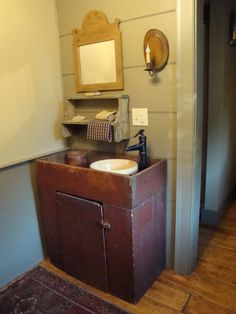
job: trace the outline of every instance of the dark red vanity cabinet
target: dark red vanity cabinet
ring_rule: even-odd
[[[130,302],[136,303],[151,285],[165,266],[165,209],[166,187],[166,160],[152,160],[148,168],[131,176],[126,176],[97,171],[90,169],[66,165],[61,153],[37,160],[37,172],[38,186],[45,233],[47,252],[53,264],[81,280]],[[92,155],[89,162],[93,162],[96,156]]]

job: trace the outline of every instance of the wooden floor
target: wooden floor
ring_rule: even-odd
[[[236,202],[232,202],[228,208],[226,213],[217,229],[211,229],[203,226],[200,228],[199,249],[199,260],[196,270],[189,276],[176,275],[172,270],[167,269],[162,272],[159,278],[147,292],[137,305],[130,304],[115,297],[97,290],[69,276],[52,266],[48,261],[44,261],[41,265],[50,270],[54,271],[61,276],[83,287],[91,292],[108,301],[118,305],[132,313],[145,314],[167,314],[172,313],[217,314],[236,313]]]

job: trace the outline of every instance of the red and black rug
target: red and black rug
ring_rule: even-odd
[[[91,313],[100,314],[127,314],[129,313],[109,303],[102,300],[96,296],[74,285],[39,266],[38,266],[13,284],[8,288],[0,293],[0,313],[3,314],[62,314],[86,314]]]

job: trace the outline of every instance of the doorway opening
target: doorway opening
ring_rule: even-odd
[[[202,76],[196,78],[201,81],[202,94],[202,172],[201,177],[200,222],[208,225],[215,226],[217,225],[229,200],[230,200],[235,189],[236,175],[234,170],[236,165],[235,159],[236,155],[236,149],[235,144],[236,138],[235,123],[236,111],[235,107],[236,99],[236,91],[235,87],[236,81],[236,48],[230,45],[230,27],[232,12],[236,12],[236,4],[234,0],[221,1],[219,0],[205,0],[202,4],[202,20],[197,19],[197,23],[202,23],[198,28],[203,33],[197,34],[198,42],[201,46],[200,53],[197,58],[202,58],[200,65],[202,65]]]

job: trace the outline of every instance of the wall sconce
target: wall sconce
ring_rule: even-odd
[[[145,71],[149,71],[148,72],[151,77],[155,75],[164,68],[167,63],[169,55],[169,48],[168,41],[164,34],[159,30],[155,29],[150,29],[146,34],[144,38],[144,56],[146,64],[146,68]]]
[[[230,38],[230,46],[236,46],[236,16],[235,12],[231,12],[230,15],[230,36],[229,34]]]

